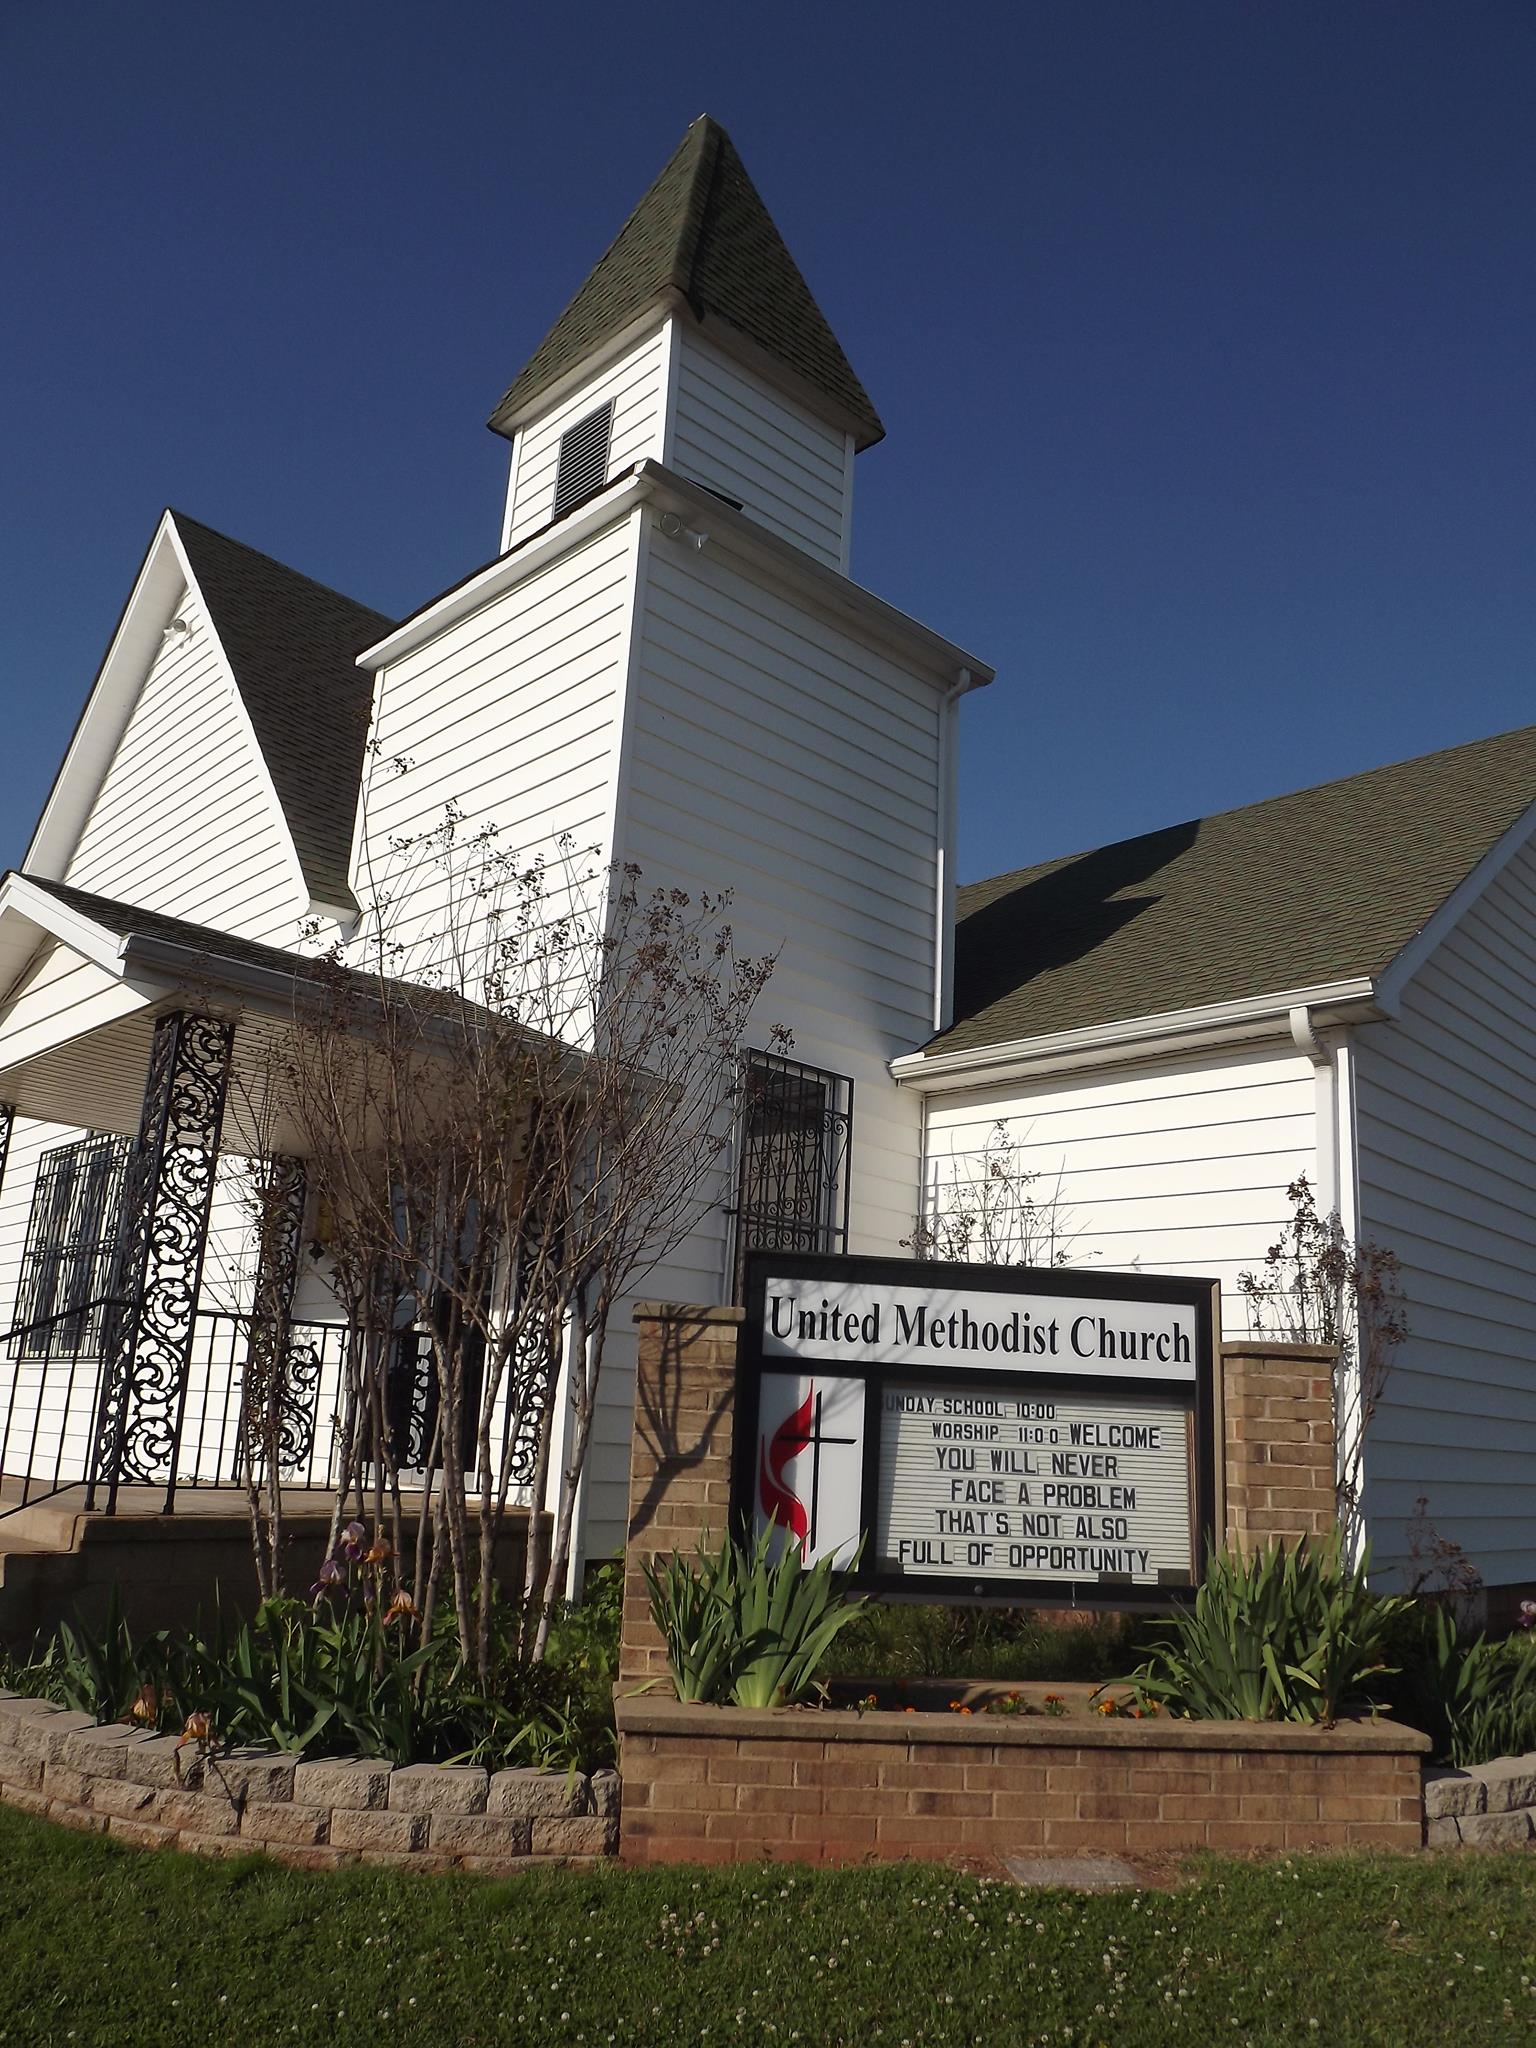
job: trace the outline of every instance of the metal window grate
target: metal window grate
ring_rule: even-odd
[[[611,445],[614,406],[611,400],[568,429],[560,439],[553,516],[557,520],[605,484]]]
[[[129,1142],[122,1137],[96,1134],[49,1149],[40,1155],[17,1295],[15,1319],[22,1357],[49,1358],[93,1353],[99,1349],[103,1299],[111,1290]]]
[[[763,1249],[835,1254],[847,1250],[850,1151],[853,1113],[852,1079],[756,1050],[743,1055],[737,1133],[738,1176],[733,1267],[735,1293],[739,1299],[746,1252]]]

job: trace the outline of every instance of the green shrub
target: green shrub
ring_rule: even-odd
[[[1406,1601],[1372,1595],[1365,1585],[1367,1565],[1348,1566],[1337,1537],[1321,1543],[1302,1542],[1289,1550],[1275,1543],[1244,1558],[1220,1551],[1212,1559],[1192,1605],[1174,1612],[1147,1661],[1132,1674],[1135,1694],[1186,1717],[1324,1722],[1333,1720],[1346,1704],[1375,1705],[1365,1691],[1369,1681],[1389,1672],[1381,1651],[1385,1632]]]
[[[810,1695],[834,1638],[852,1620],[863,1603],[844,1596],[834,1584],[830,1556],[806,1570],[797,1546],[789,1542],[776,1563],[770,1557],[776,1533],[770,1524],[748,1551],[727,1536],[713,1555],[700,1545],[695,1558],[654,1559],[645,1569],[653,1619],[664,1639],[677,1696],[688,1703],[730,1700],[741,1706],[762,1707],[796,1703]]]
[[[1524,1632],[1503,1640],[1468,1634],[1460,1625],[1454,1609],[1440,1601],[1413,1601],[1395,1623],[1389,1648],[1399,1668],[1390,1692],[1395,1716],[1430,1736],[1436,1757],[1462,1767],[1536,1749],[1536,1637]]]
[[[428,1642],[411,1645],[404,1609],[356,1599],[340,1578],[329,1582],[333,1597],[270,1602],[232,1630],[217,1610],[211,1627],[133,1636],[114,1597],[101,1624],[66,1623],[26,1662],[11,1661],[2,1675],[8,1685],[110,1721],[132,1719],[145,1727],[180,1733],[196,1715],[219,1746],[248,1742],[314,1757],[352,1752],[402,1763],[437,1760],[586,1770],[610,1765],[615,1755],[611,1691],[616,1639],[612,1589],[600,1586],[598,1612],[583,1621],[579,1609],[562,1616],[546,1662],[527,1666],[516,1659],[511,1616],[496,1612],[492,1684],[480,1687],[459,1663],[451,1619],[443,1615]]]

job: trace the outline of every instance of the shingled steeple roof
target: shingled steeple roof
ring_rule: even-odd
[[[835,405],[862,449],[884,437],[884,427],[766,209],[727,133],[713,118],[703,114],[689,127],[681,144],[490,417],[491,428],[510,436],[528,405],[667,294],[680,294],[698,320],[726,322]]]

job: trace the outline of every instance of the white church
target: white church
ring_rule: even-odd
[[[493,559],[397,622],[175,512],[160,520],[33,836],[0,888],[0,1516],[89,1477],[105,1399],[122,1422],[124,1497],[174,1503],[230,1479],[251,1245],[229,1178],[242,1143],[227,1084],[315,951],[352,935],[377,851],[434,820],[449,799],[530,853],[569,838],[657,883],[730,894],[742,944],[779,955],[766,1008],[794,1033],[788,1073],[819,1121],[786,1217],[759,1212],[750,1117],[736,1135],[729,1192],[650,1291],[703,1304],[730,1300],[746,1245],[899,1256],[920,1216],[966,1182],[1002,1124],[1016,1165],[1054,1196],[1074,1264],[1220,1279],[1229,1336],[1249,1333],[1239,1273],[1259,1267],[1290,1215],[1285,1189],[1304,1173],[1349,1234],[1398,1252],[1411,1329],[1366,1447],[1366,1514],[1379,1568],[1401,1569],[1417,1500],[1497,1588],[1536,1580],[1536,926],[1536,727],[956,888],[956,762],[964,700],[993,670],[850,577],[855,461],[884,428],[721,127],[699,119],[490,417],[511,448],[505,512]],[[327,1401],[345,1332],[320,1257],[295,1260],[291,1314],[307,1345],[309,1421],[293,1448],[295,1485],[325,1483]],[[608,1372],[585,1498],[587,1556],[615,1548],[624,1524],[633,1389],[621,1356]],[[99,1301],[111,1287],[139,1289],[121,1386],[104,1387]],[[202,1264],[197,1298],[168,1302],[151,1276],[162,1237]],[[747,1060],[769,1077],[780,1069],[765,1032]]]

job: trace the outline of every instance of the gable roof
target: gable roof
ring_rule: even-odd
[[[493,413],[489,425],[510,436],[518,414],[571,369],[670,291],[683,295],[697,319],[712,317],[727,322],[788,367],[850,418],[860,449],[883,438],[884,427],[768,213],[727,133],[711,116],[700,116]]]
[[[1535,725],[967,885],[958,892],[954,1023],[924,1050],[962,1052],[1090,1026],[1382,974],[1536,800]]]
[[[356,656],[392,626],[395,621],[174,510],[171,517],[248,713],[312,897],[341,908],[353,903],[349,882],[352,837],[372,701],[372,678],[356,666]]]

